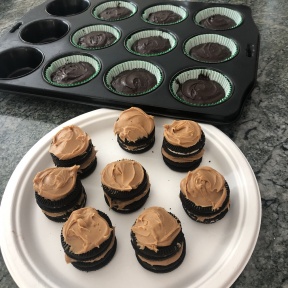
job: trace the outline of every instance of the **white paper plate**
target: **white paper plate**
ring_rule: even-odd
[[[253,172],[247,160],[234,143],[218,129],[209,125],[201,124],[206,136],[205,154],[201,165],[209,165],[224,175],[231,189],[231,209],[221,221],[208,225],[194,222],[185,214],[178,196],[180,181],[187,174],[171,171],[164,163],[160,154],[163,134],[163,124],[171,123],[172,119],[155,117],[156,127],[156,141],[154,147],[146,153],[138,155],[129,154],[119,147],[113,131],[113,125],[119,115],[119,111],[104,109],[99,109],[74,118],[53,130],[41,139],[23,158],[11,176],[3,196],[1,211],[1,249],[8,268],[16,283],[21,287],[67,287],[71,288],[87,287],[100,288],[107,287],[128,288],[133,287],[142,288],[223,287],[228,287],[234,282],[246,265],[256,244],[261,220],[261,206],[259,189]],[[79,271],[64,261],[64,255],[60,240],[60,231],[63,224],[50,221],[42,213],[35,201],[32,180],[37,172],[53,165],[48,149],[53,135],[68,124],[76,124],[89,134],[98,152],[98,165],[94,173],[82,181],[88,196],[87,205],[99,209],[108,214],[116,228],[118,243],[116,254],[110,263],[100,270],[88,273]],[[108,163],[123,158],[135,159],[143,165],[149,174],[151,183],[151,193],[144,207],[161,206],[175,214],[181,221],[187,244],[187,253],[183,263],[178,269],[166,274],[155,274],[142,268],[137,261],[130,242],[130,229],[141,210],[128,215],[119,214],[109,210],[105,202],[100,182],[100,172]]]

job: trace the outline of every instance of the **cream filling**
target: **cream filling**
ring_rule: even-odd
[[[141,195],[137,196],[132,199],[126,200],[113,199],[110,197],[105,193],[104,193],[107,198],[109,205],[110,208],[115,208],[119,210],[122,210],[127,206],[143,198],[149,191],[151,185],[148,183],[145,190]]]
[[[199,159],[203,156],[204,153],[204,149],[202,149],[195,155],[193,155],[185,157],[176,157],[169,154],[162,148],[161,151],[163,155],[164,156],[168,159],[174,162],[181,163],[186,163],[195,161]]]
[[[98,261],[104,258],[106,255],[112,248],[115,242],[115,227],[113,227],[113,237],[111,242],[105,251],[99,256],[90,260],[86,261],[78,261],[70,257],[66,254],[65,255],[65,260],[67,264],[69,264],[73,262],[86,262],[86,263]]]
[[[183,242],[182,244],[178,243],[178,245],[181,245],[181,247],[178,252],[171,257],[163,260],[151,260],[143,257],[139,255],[138,256],[142,261],[147,263],[152,266],[167,266],[171,264],[176,262],[181,256],[183,251]]]

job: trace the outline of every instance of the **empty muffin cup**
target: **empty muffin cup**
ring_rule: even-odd
[[[128,51],[134,54],[141,56],[158,56],[169,52],[174,49],[177,44],[176,37],[172,33],[159,30],[152,29],[148,30],[145,30],[134,33],[128,36],[125,41],[125,46]]]
[[[68,33],[69,29],[69,25],[65,21],[57,19],[44,19],[42,20],[38,20],[30,23],[23,28],[20,33],[20,37],[23,41],[28,42],[34,44],[45,44],[50,43],[56,41],[60,39]]]
[[[106,2],[99,5],[94,8],[92,13],[95,18],[106,21],[118,21],[123,20],[130,17],[135,14],[137,10],[137,6],[129,2],[123,1],[108,1],[110,2]]]
[[[83,54],[70,55],[64,56],[52,62],[45,67],[44,72],[44,79],[50,84],[54,86],[65,87],[71,87],[81,85],[86,83],[93,79],[100,72],[101,66],[100,62],[96,59],[90,56]]]
[[[50,14],[56,16],[70,16],[79,14],[87,10],[91,3],[87,0],[60,0],[55,0],[51,2],[46,6],[46,11]]]
[[[71,39],[71,43],[76,47],[81,49],[94,50],[106,48],[116,43],[120,39],[121,33],[118,29],[112,26],[108,25],[91,25],[82,28],[78,30],[72,35]]]
[[[198,61],[206,63],[218,63],[230,60],[236,56],[238,52],[238,48],[236,44],[232,39],[216,34],[202,34],[193,37],[187,40],[184,44],[183,50],[186,55],[191,58]]]
[[[242,23],[243,19],[240,13],[234,10],[228,8],[222,7],[212,7],[200,11],[196,14],[194,19],[195,23],[205,28],[213,30],[225,30],[232,29],[237,27]]]
[[[104,78],[104,83],[107,88],[111,91],[117,94],[125,96],[137,96],[141,95],[146,94],[158,88],[163,80],[163,73],[159,67],[151,63],[146,61],[136,60],[131,60],[119,64],[111,68],[106,74]]]
[[[15,47],[17,48],[12,48],[5,50],[0,53],[0,64],[1,62],[0,71],[0,79],[9,80],[22,77],[27,75],[38,69],[42,63],[44,59],[43,53],[39,50],[35,48],[29,47]]]
[[[161,4],[163,5],[158,5],[150,7],[146,9],[145,10],[142,15],[142,19],[146,22],[156,25],[171,25],[179,23],[186,19],[188,15],[187,10],[182,7],[169,4]]]
[[[230,81],[227,77],[220,73],[216,71],[209,69],[204,68],[202,69],[189,69],[183,72],[183,71],[175,75],[170,83],[169,87],[172,95],[179,101],[188,105],[193,106],[202,106],[204,107],[216,105],[222,103],[228,99],[232,94],[232,85]]]

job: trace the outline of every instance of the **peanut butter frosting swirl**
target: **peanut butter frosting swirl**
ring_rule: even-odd
[[[54,200],[58,200],[63,198],[74,188],[76,181],[77,177],[77,173],[80,166],[75,165],[72,167],[65,168],[63,167],[57,167],[49,168],[37,173],[33,180],[33,187],[36,192],[41,196],[47,199]]]
[[[106,165],[106,167],[102,170],[101,175],[101,183],[109,188],[114,189],[120,191],[124,191],[126,192],[136,188],[141,184],[144,178],[144,170],[141,164],[133,160],[122,159],[118,161],[112,162]]]
[[[187,198],[198,206],[207,207],[212,207],[213,211],[219,209],[222,205],[227,195],[227,191],[225,187],[225,180],[223,176],[217,171],[212,168],[207,166],[203,166],[198,168],[193,171],[189,171],[186,177],[182,180],[180,184],[180,188],[182,192]]]
[[[90,138],[87,133],[84,132],[80,127],[73,125],[62,128],[53,138],[50,147],[49,152],[53,154],[61,160],[71,159],[77,156],[82,155],[85,153],[89,145]]]
[[[176,146],[189,147],[193,146],[194,145],[200,140],[202,132],[201,128],[199,124],[193,121],[187,120],[175,120],[172,124],[168,124],[164,125],[164,136],[169,143]]]
[[[119,135],[120,139],[124,141],[127,140],[131,142],[135,142],[142,138],[147,138],[155,128],[154,117],[145,113],[144,111],[136,107],[132,107],[123,111],[114,125],[114,133]]]
[[[163,208],[159,207],[151,207],[144,210],[139,216],[134,224],[131,229],[135,235],[138,245],[140,249],[144,249],[145,247],[156,252],[158,251],[157,247],[162,247],[171,245],[176,236],[178,235],[181,230],[181,227],[177,220]]]
[[[89,207],[85,207],[72,212],[69,218],[65,223],[62,231],[65,242],[70,245],[70,250],[76,254],[80,254],[85,253],[91,250],[96,247],[98,247],[109,238],[113,230],[104,218],[100,216],[97,210],[93,208]]]

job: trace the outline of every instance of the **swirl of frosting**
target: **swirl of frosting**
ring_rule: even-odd
[[[114,189],[120,191],[124,191],[126,192],[131,190],[137,188],[144,178],[144,170],[141,164],[133,160],[122,159],[118,161],[112,162],[106,165],[106,167],[102,170],[101,175],[101,183],[109,188]]]
[[[218,43],[207,42],[209,43],[205,43],[192,47],[189,53],[194,58],[201,61],[209,61],[216,62],[224,60],[230,57],[231,55],[231,51],[225,46]]]
[[[145,113],[144,111],[136,107],[132,107],[123,111],[114,125],[114,133],[118,135],[123,141],[127,140],[131,142],[135,142],[142,138],[147,138],[155,128],[154,117]]]
[[[93,31],[79,38],[78,42],[76,43],[79,45],[86,48],[95,47],[103,47],[109,45],[114,42],[116,38],[113,34],[109,32],[99,31]]]
[[[87,79],[95,73],[95,69],[90,63],[81,61],[80,62],[74,63],[68,63],[59,67],[58,69],[51,74],[51,80],[56,83],[63,84],[70,84],[78,82],[80,82]]]
[[[132,50],[138,53],[143,54],[159,53],[167,50],[171,48],[170,41],[166,39],[161,36],[152,36],[144,38],[138,40],[134,42],[132,46]]]
[[[142,68],[134,68],[136,69],[122,71],[118,75],[114,77],[111,83],[111,85],[116,91],[127,94],[132,94],[141,93],[146,91],[152,88],[157,84],[157,80],[155,76],[156,75],[154,75],[148,71]]]
[[[164,125],[164,136],[167,141],[171,144],[176,146],[189,147],[193,146],[194,145],[200,140],[202,132],[202,130],[199,124],[193,121],[187,120],[174,120],[170,125],[168,124]]]
[[[223,29],[229,29],[236,25],[235,21],[232,19],[224,15],[216,14],[211,16],[210,16],[200,21],[200,25],[204,26],[205,28],[214,29],[212,30]]]
[[[36,192],[43,197],[47,199],[54,200],[58,200],[63,198],[74,188],[76,181],[77,177],[77,173],[80,166],[75,165],[67,168],[59,167],[49,168],[37,173],[33,180],[33,187]]]
[[[76,254],[80,254],[85,253],[91,250],[96,247],[98,247],[110,237],[111,231],[113,231],[113,228],[109,227],[109,225],[105,219],[101,217],[96,209],[90,207],[86,207],[73,211],[68,219],[63,226],[62,232],[65,242],[71,246],[70,250]]]
[[[187,176],[180,182],[180,188],[182,192],[187,198],[198,206],[205,207],[212,207],[213,211],[219,209],[222,205],[227,195],[227,191],[225,187],[225,180],[223,176],[217,171],[212,168],[207,166],[204,166],[188,172]]]
[[[178,21],[182,19],[182,17],[178,14],[172,11],[168,10],[161,10],[149,14],[148,19],[149,21],[154,23],[161,24],[173,23]]]
[[[198,79],[189,79],[183,83],[179,83],[179,87],[177,93],[178,96],[188,102],[192,103],[203,104],[207,104],[217,102],[225,96],[225,92],[222,86],[217,82],[213,80],[210,80],[208,76],[199,75]]]
[[[130,15],[132,12],[131,10],[125,7],[122,7],[119,6],[115,7],[107,8],[101,12],[98,16],[103,19],[106,20],[110,20],[122,18]]]
[[[158,247],[162,247],[171,245],[171,244],[181,230],[181,227],[177,220],[163,208],[159,207],[151,207],[144,210],[139,216],[134,224],[131,229],[135,235],[138,245],[140,249],[144,249],[145,247],[156,252],[158,251]]]
[[[72,126],[67,126],[61,129],[53,138],[50,147],[49,152],[53,154],[60,159],[63,160],[71,159],[84,153],[85,153],[89,145],[90,137],[82,129],[74,125],[70,125]]]

